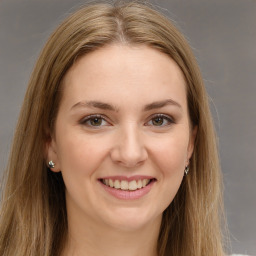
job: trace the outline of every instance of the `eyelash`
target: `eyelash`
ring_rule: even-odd
[[[167,121],[167,124],[159,126],[159,127],[163,127],[170,126],[170,125],[175,123],[173,118],[167,115],[163,114],[156,114],[152,116],[151,116],[149,121],[147,123],[151,121],[151,123],[154,119],[158,118],[162,118],[164,120],[162,121]],[[158,127],[157,125],[153,125],[151,126]]]
[[[153,121],[154,119],[158,118],[162,118],[164,123],[164,121],[167,121],[167,124],[163,125],[147,125],[145,126],[161,127],[159,128],[163,127],[170,126],[170,125],[175,123],[174,119],[167,115],[163,114],[156,114],[152,116],[151,116],[149,121],[146,122],[146,124]],[[94,115],[90,115],[82,119],[79,123],[82,125],[83,125],[94,128],[102,127],[102,126],[101,124],[97,126],[97,125],[95,126],[91,124],[88,124],[88,122],[96,118],[108,123],[107,119],[105,116],[98,114]],[[103,125],[104,126],[112,126],[110,125]]]
[[[106,121],[106,117],[102,115],[97,114],[95,115],[90,115],[82,119],[79,123],[86,126],[90,127],[97,128],[97,126],[94,126],[90,124],[87,124],[88,121],[89,123],[89,121],[97,118],[101,120],[105,120],[103,121],[107,122],[109,121]],[[102,125],[98,126],[98,127],[102,127],[100,126]]]

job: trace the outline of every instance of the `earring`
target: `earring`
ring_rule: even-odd
[[[184,173],[185,171],[185,175],[188,175],[189,170],[189,166],[186,166],[185,169]]]
[[[48,164],[50,168],[54,168],[55,166],[55,164],[51,159]]]

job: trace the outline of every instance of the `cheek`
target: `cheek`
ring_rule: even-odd
[[[184,136],[179,139],[179,137],[170,137],[165,139],[158,143],[155,142],[154,145],[153,150],[151,150],[152,157],[153,157],[158,166],[161,171],[162,175],[167,176],[172,176],[176,174],[178,174],[178,175],[184,171],[187,158],[188,139],[183,139],[187,137],[185,133]]]
[[[79,207],[84,204],[84,200],[89,201],[94,194],[90,193],[93,189],[93,184],[95,185],[96,176],[97,172],[96,171],[104,160],[107,151],[106,146],[98,146],[97,140],[91,138],[86,136],[77,136],[79,137],[71,136],[66,136],[59,145],[58,157],[60,162],[60,166],[62,174],[66,189],[67,204],[71,204],[73,206],[69,206],[74,208]],[[97,198],[94,198],[93,201],[97,201]]]
[[[98,145],[97,140],[90,138],[90,136],[66,136],[65,139],[60,140],[61,142],[58,148],[58,158],[60,165],[61,171],[65,173],[70,172],[74,174],[75,173],[82,175],[91,175],[96,168],[100,165],[103,160],[105,156],[107,151],[106,144],[102,143],[101,145]]]
[[[178,191],[184,176],[184,171],[186,162],[187,154],[187,145],[186,140],[178,140],[176,136],[176,138],[171,138],[167,139],[156,147],[156,151],[152,152],[152,156],[154,156],[154,161],[156,165],[158,172],[159,184],[161,187],[161,191],[158,195],[157,200],[159,200],[160,208],[162,212],[168,207],[173,200]]]

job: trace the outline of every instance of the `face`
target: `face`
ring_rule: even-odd
[[[184,170],[192,153],[195,134],[190,127],[186,96],[186,85],[181,71],[175,62],[166,55],[146,46],[134,46],[110,45],[88,54],[77,61],[68,72],[64,78],[63,85],[63,96],[57,116],[54,136],[48,146],[48,159],[55,161],[55,167],[51,169],[56,172],[61,170],[66,188],[66,197],[68,218],[88,221],[113,228],[126,229],[137,229],[160,220],[163,212],[172,201],[179,188],[184,175]]]

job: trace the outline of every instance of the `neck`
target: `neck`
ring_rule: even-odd
[[[104,256],[139,256],[143,255],[152,256],[157,256],[157,245],[158,237],[161,221],[161,215],[157,219],[143,227],[141,227],[135,230],[123,230],[114,228],[90,221],[86,221],[81,222],[81,218],[80,221],[69,219],[68,232],[68,240],[65,246],[62,256],[102,256],[104,251]]]

